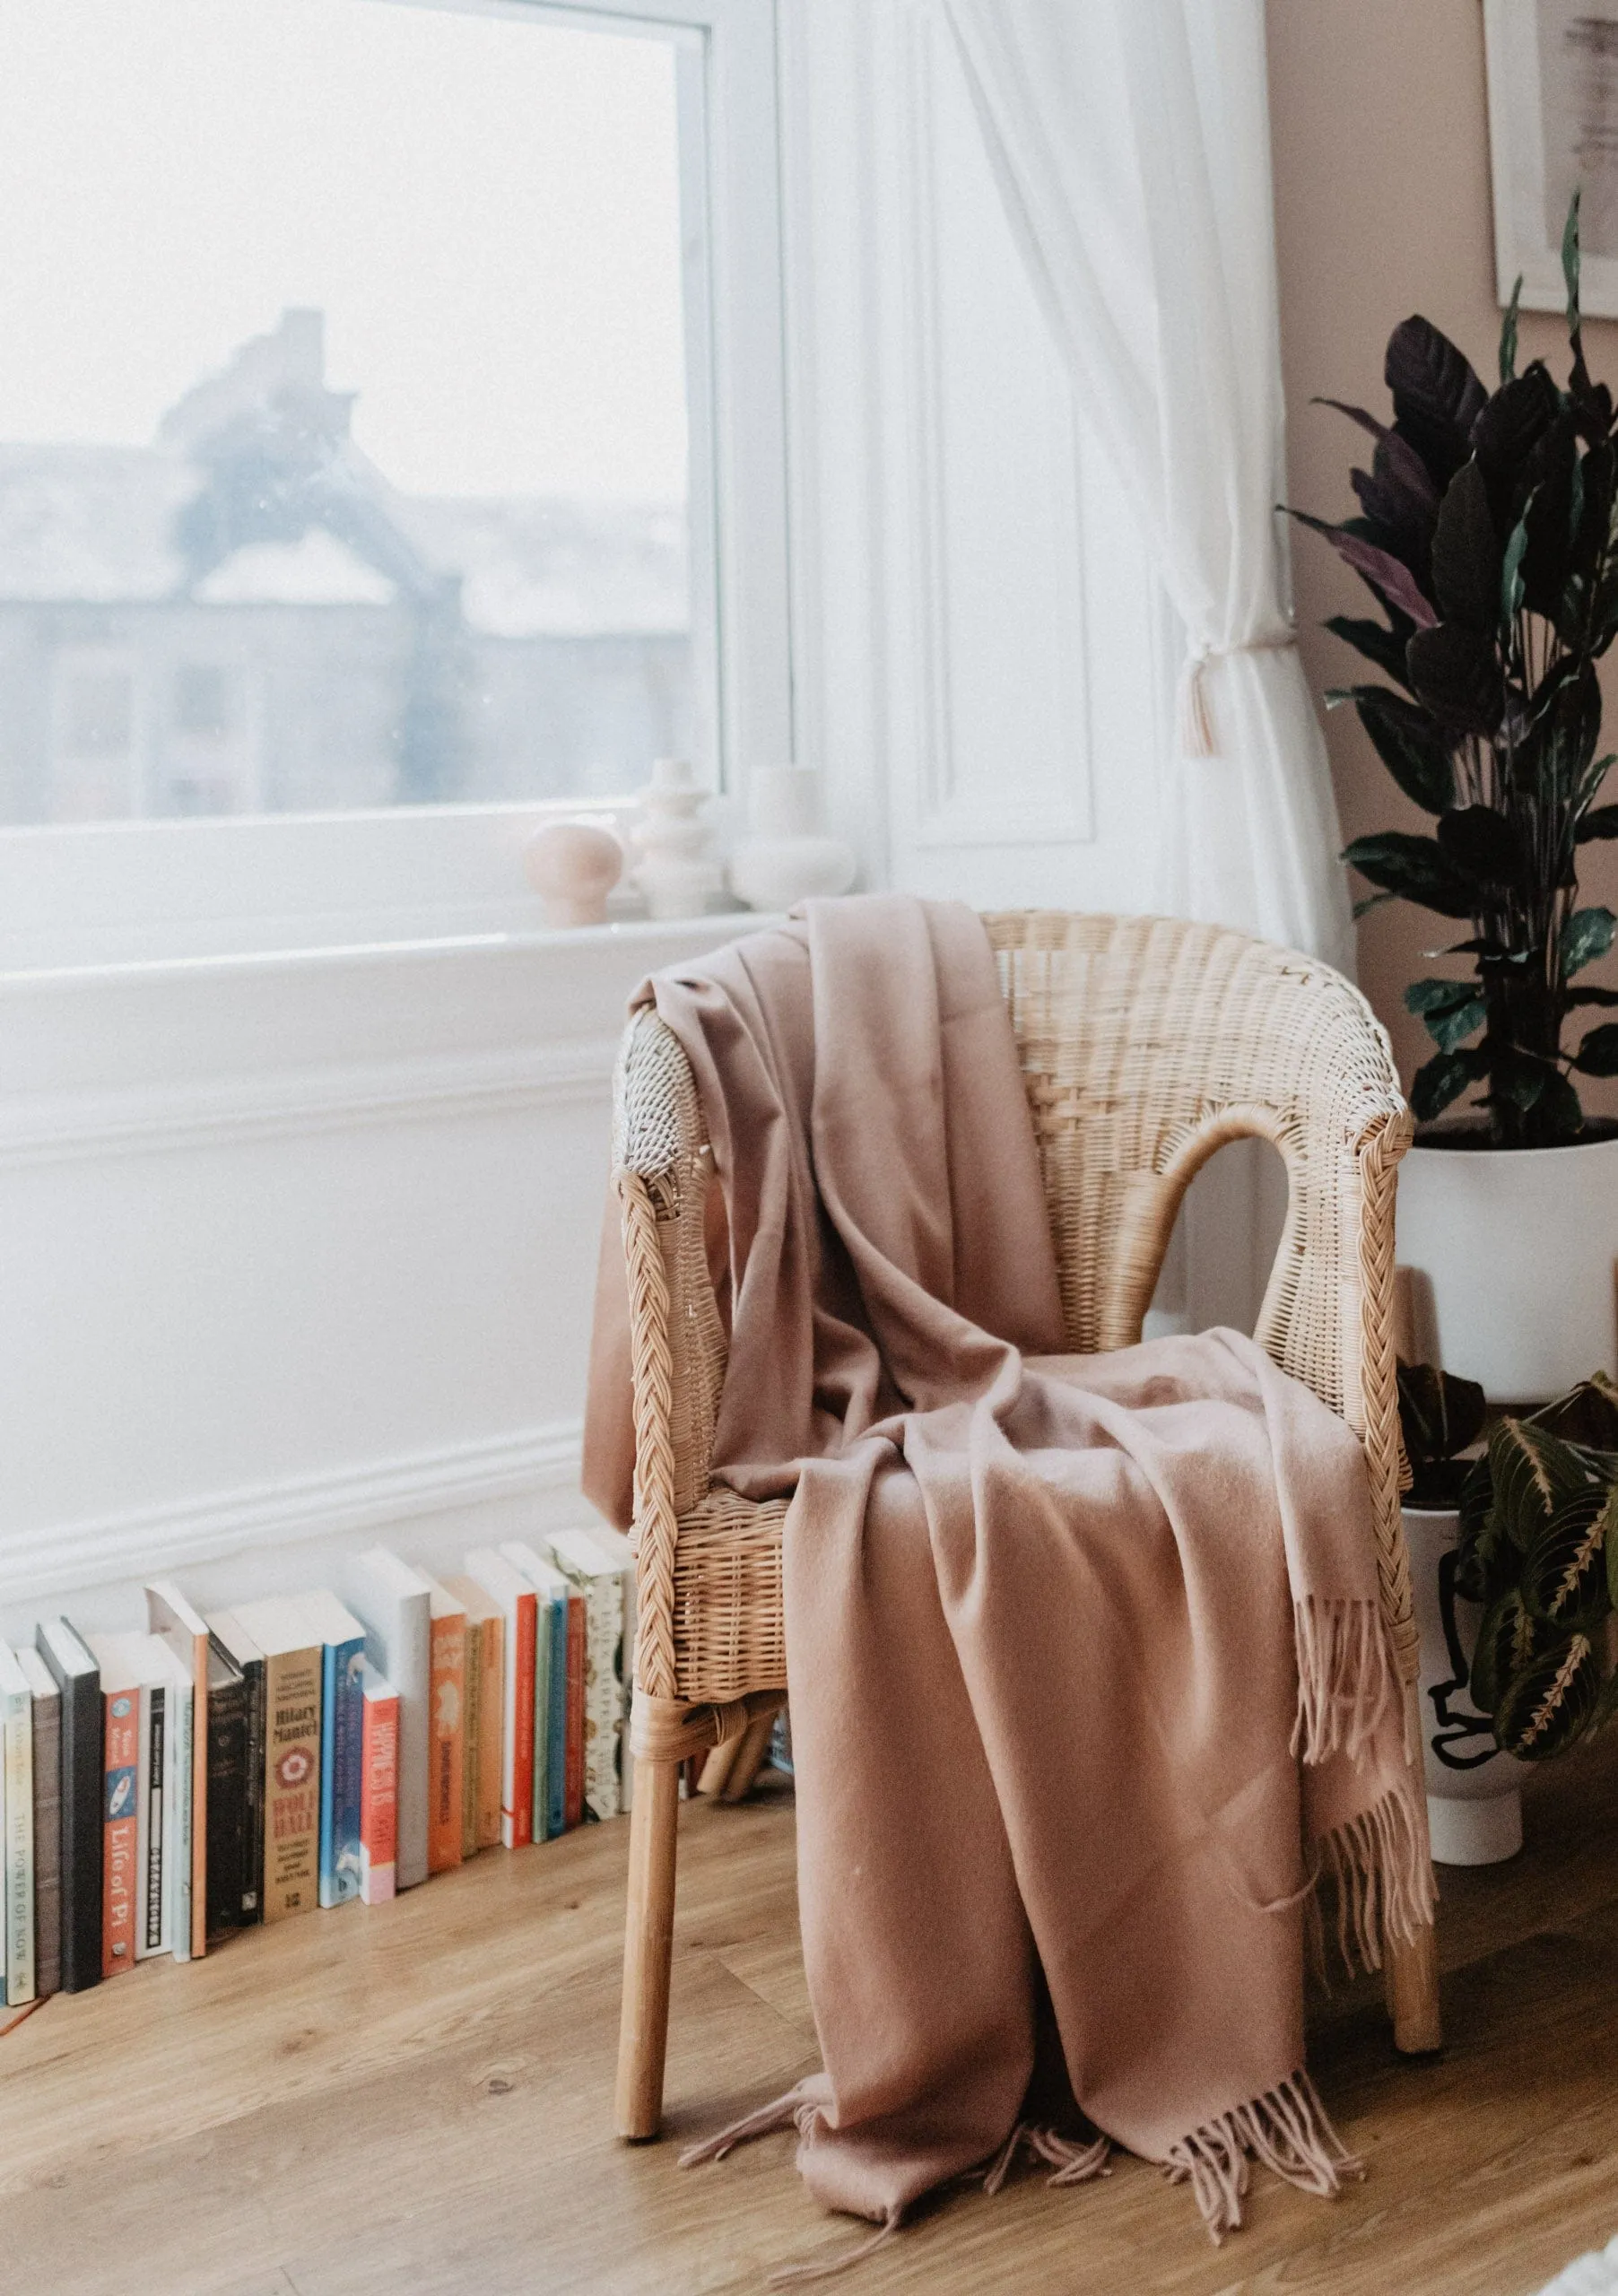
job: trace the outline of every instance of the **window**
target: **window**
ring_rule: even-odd
[[[203,824],[291,816],[309,834],[232,844],[233,905],[265,913],[321,909],[321,817],[384,813],[419,820],[387,846],[424,895],[451,845],[458,891],[481,834],[491,872],[510,873],[510,814],[622,800],[662,754],[690,755],[716,787],[748,755],[788,754],[779,260],[776,222],[773,0],[9,0],[0,29],[0,244],[14,357],[0,365],[0,892],[13,866],[53,880],[60,958],[91,824],[150,822],[152,834],[110,847],[142,949],[219,893]],[[104,910],[107,867],[85,869]]]

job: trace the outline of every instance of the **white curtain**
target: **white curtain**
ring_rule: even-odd
[[[1172,912],[1235,926],[1351,966],[1352,927],[1327,757],[1290,625],[1286,547],[1273,509],[1285,485],[1263,0],[944,0],[1011,222],[1071,372],[1078,403],[1118,467],[1189,643],[1166,794],[1161,902]]]

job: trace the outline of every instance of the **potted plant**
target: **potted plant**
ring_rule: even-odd
[[[1396,897],[1454,921],[1459,935],[1434,954],[1466,963],[1412,984],[1405,997],[1436,1046],[1410,1090],[1422,1130],[1400,1174],[1399,1257],[1430,1279],[1440,1358],[1502,1402],[1536,1401],[1571,1385],[1593,1361],[1618,1372],[1614,1271],[1618,1256],[1618,1126],[1586,1118],[1576,1079],[1618,1074],[1618,1022],[1599,1018],[1618,991],[1588,983],[1588,968],[1614,945],[1614,912],[1578,900],[1578,856],[1588,841],[1618,836],[1618,805],[1596,804],[1612,757],[1600,755],[1601,702],[1596,666],[1618,633],[1618,462],[1612,396],[1586,366],[1579,311],[1579,208],[1575,197],[1562,248],[1572,367],[1562,388],[1539,360],[1517,371],[1517,297],[1501,330],[1499,387],[1490,393],[1457,348],[1422,317],[1407,318],[1390,336],[1385,362],[1394,421],[1342,407],[1376,442],[1371,469],[1352,474],[1362,515],[1335,525],[1305,517],[1367,583],[1387,619],[1333,618],[1326,624],[1382,674],[1328,695],[1330,704],[1352,704],[1398,787],[1434,820],[1430,834],[1389,831],[1355,839],[1344,855],[1375,889],[1355,913]]]
[[[1476,1708],[1468,1686],[1483,1607],[1457,1586],[1461,1496],[1474,1463],[1459,1456],[1475,1445],[1484,1428],[1486,1404],[1482,1387],[1423,1365],[1400,1362],[1397,1373],[1401,1428],[1413,1476],[1403,1515],[1420,1643],[1418,1690],[1432,1856],[1439,1864],[1481,1865],[1510,1857],[1522,1844],[1518,1767],[1500,1747],[1489,1713]]]

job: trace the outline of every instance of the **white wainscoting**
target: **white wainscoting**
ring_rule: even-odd
[[[680,924],[17,974],[0,978],[0,1378],[6,1402],[0,1456],[0,1629],[16,1639],[61,1596],[86,1625],[134,1623],[139,1578],[173,1569],[210,1602],[312,1582],[339,1548],[384,1535],[442,1568],[474,1542],[580,1516],[577,1481],[586,1338],[607,1178],[611,1074],[627,994],[646,970],[727,938],[754,919],[717,918]]]

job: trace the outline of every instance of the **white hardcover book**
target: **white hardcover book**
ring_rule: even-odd
[[[34,1917],[35,1994],[47,1997],[59,1989],[61,1976],[61,1854],[62,1850],[61,1692],[39,1652],[31,1647],[21,1647],[14,1654],[30,1685],[32,1700]]]
[[[404,1890],[427,1880],[431,1724],[431,1592],[426,1577],[384,1547],[378,1545],[349,1559],[345,1574],[345,1599],[366,1629],[366,1658],[393,1684],[398,1699],[398,1755],[396,1886]]]
[[[191,1864],[184,1892],[191,1919],[187,1940],[175,1935],[173,1950],[178,1960],[202,1956],[206,1951],[207,1723],[209,1684],[209,1632],[204,1619],[173,1582],[163,1580],[144,1587],[148,1630],[164,1641],[191,1683],[191,1807],[183,1825]]]
[[[632,1808],[634,1768],[631,1743],[638,1592],[636,1559],[627,1536],[613,1526],[592,1523],[587,1533],[592,1543],[618,1571],[622,1588],[622,1631],[618,1655],[622,1698],[622,1718],[620,1749],[620,1807],[626,1812]]]
[[[195,1688],[190,1666],[164,1638],[158,1641],[167,1678],[164,1683],[165,1722],[162,1789],[162,1849],[161,1930],[163,1947],[179,1962],[192,1959],[194,1870]]]
[[[7,2006],[17,2006],[35,1999],[35,1949],[32,1754],[32,1692],[27,1676],[11,1648],[0,1644],[0,1768],[4,1773],[4,1811],[0,1822],[0,1847],[3,1852],[4,1953],[4,2000]]]
[[[557,1567],[584,1594],[586,1607],[585,1730],[585,1802],[599,1821],[618,1816],[622,1709],[621,1648],[622,1636],[622,1589],[620,1571],[584,1530],[553,1533],[546,1544]]]

